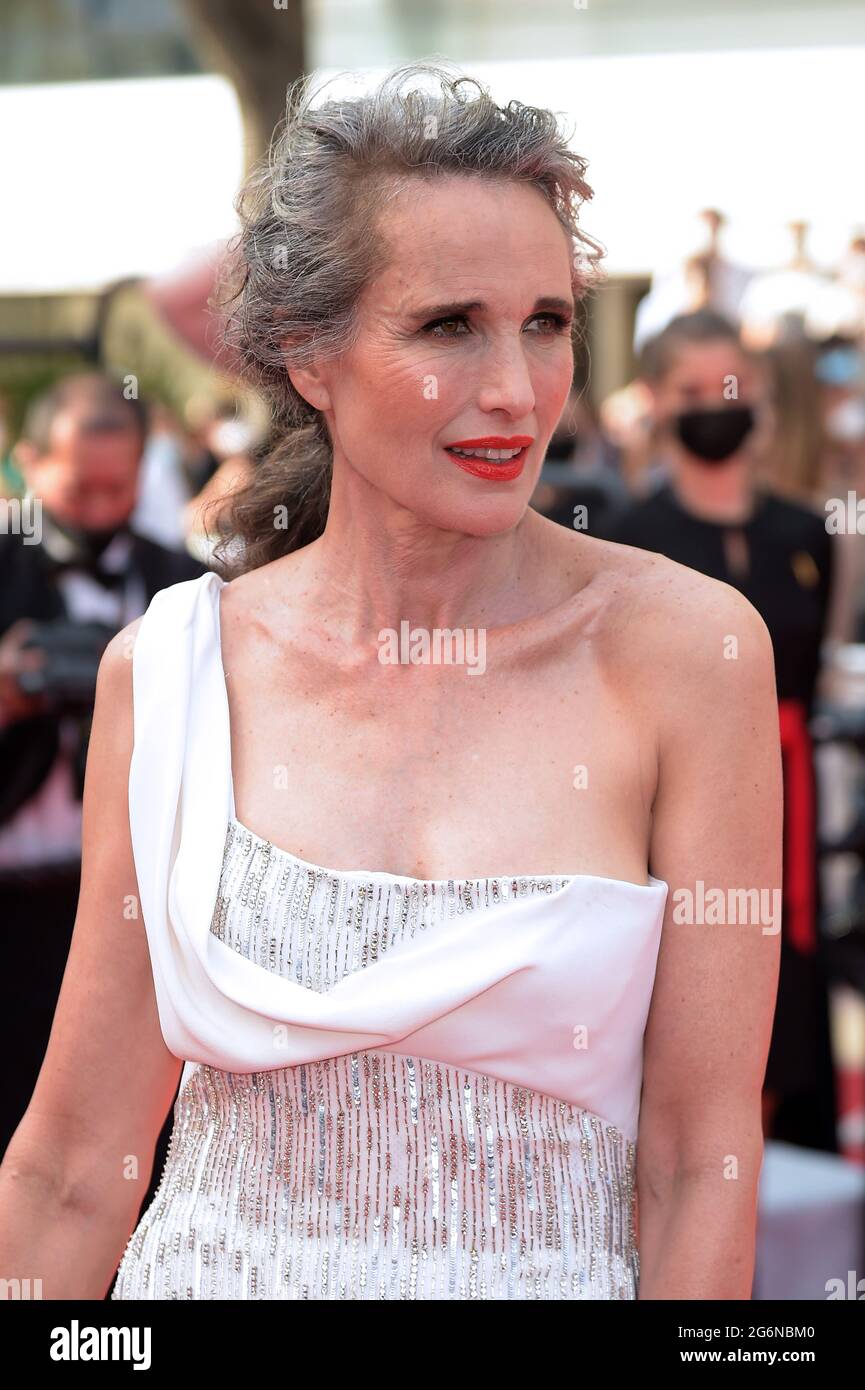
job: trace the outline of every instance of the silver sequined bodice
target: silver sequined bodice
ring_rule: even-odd
[[[175,1103],[173,1134],[159,1188],[126,1246],[112,1299],[635,1299],[640,1263],[633,1235],[635,1145],[619,1130],[587,1111],[519,1086],[423,1058],[367,1051],[281,1069],[240,1075],[200,1065],[190,1073]],[[343,975],[363,969],[396,943],[450,916],[526,894],[550,893],[568,882],[566,877],[435,881],[320,869],[272,845],[230,820],[212,931],[235,951],[311,990],[329,991]]]

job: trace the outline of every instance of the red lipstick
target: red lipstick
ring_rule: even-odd
[[[487,436],[485,437],[454,441],[444,447],[452,461],[465,471],[475,476],[492,481],[510,481],[518,477],[523,469],[529,448],[533,442],[532,436]],[[466,449],[519,449],[518,453],[511,459],[498,461],[477,457],[473,458],[461,456],[452,452],[456,447]]]

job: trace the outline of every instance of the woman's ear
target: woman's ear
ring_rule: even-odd
[[[330,393],[325,382],[322,369],[319,364],[315,363],[305,367],[286,367],[286,371],[293,386],[308,404],[320,411],[328,410],[331,405]]]

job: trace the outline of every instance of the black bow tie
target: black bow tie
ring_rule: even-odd
[[[49,559],[49,572],[53,578],[67,574],[77,574],[90,578],[104,588],[113,591],[122,590],[126,583],[127,570],[113,571],[104,567],[99,559],[87,561],[79,560],[60,560]]]
[[[120,590],[125,586],[131,560],[130,556],[118,569],[105,563],[106,555],[113,547],[116,535],[98,555],[90,553],[79,544],[70,543],[68,537],[59,535],[54,527],[44,527],[42,552],[50,578],[54,579],[63,574],[79,574],[90,578],[104,588],[110,590]],[[128,536],[127,532],[121,531],[117,535]]]

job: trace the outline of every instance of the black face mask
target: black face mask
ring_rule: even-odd
[[[714,464],[723,462],[735,453],[755,424],[754,411],[749,405],[739,405],[707,410],[703,409],[684,412],[673,418],[673,425],[675,434],[688,451],[705,463]]]

